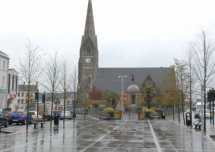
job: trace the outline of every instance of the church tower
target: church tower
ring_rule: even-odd
[[[88,8],[86,18],[85,29],[84,34],[82,37],[81,45],[80,50],[79,66],[78,71],[78,83],[79,87],[78,89],[78,93],[80,100],[81,100],[85,99],[88,95],[89,91],[92,89],[94,81],[95,81],[96,71],[98,67],[98,52],[97,41],[97,37],[95,33],[94,20],[92,4],[92,1],[90,0],[88,2]]]

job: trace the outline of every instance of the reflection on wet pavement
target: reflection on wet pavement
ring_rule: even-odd
[[[47,122],[44,129],[39,128],[34,130],[32,125],[27,133],[24,126],[18,127],[18,130],[11,134],[0,134],[0,152],[24,152],[22,151],[31,152],[72,152],[70,151],[90,152],[157,152],[158,150],[155,144],[155,140],[153,137],[148,120],[142,121],[111,121],[83,120],[78,120],[74,121],[66,121],[64,127],[62,121],[59,127],[50,126]],[[168,120],[154,120],[150,122],[152,126],[159,144],[161,151],[166,152],[186,151],[187,152],[212,152],[215,148],[213,141],[187,128],[182,127]]]

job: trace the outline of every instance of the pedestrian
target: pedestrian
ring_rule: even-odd
[[[56,111],[54,114],[54,125],[58,126],[59,124],[59,119],[60,117],[58,113]]]

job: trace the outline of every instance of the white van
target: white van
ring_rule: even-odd
[[[37,118],[37,111],[29,111],[29,113],[32,117],[32,119],[36,119]],[[42,116],[40,115],[38,115],[38,118],[41,119],[42,119]]]

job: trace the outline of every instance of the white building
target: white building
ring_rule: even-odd
[[[8,87],[8,77],[9,61],[9,56],[3,52],[1,50],[0,53],[0,108],[5,108],[7,107],[7,103]]]
[[[12,109],[10,110],[15,111],[17,108],[17,101],[16,99],[18,91],[18,72],[14,69],[9,69],[8,74],[8,106]]]
[[[15,110],[25,110],[25,109],[27,106],[27,101],[26,101],[28,94],[28,85],[22,84],[24,85],[18,85],[18,91],[17,96],[16,98],[18,107],[16,108],[19,108]],[[34,103],[35,97],[35,92],[39,90],[38,89],[37,85],[30,85],[30,101],[29,105],[31,109],[32,108],[35,106],[35,101]]]

